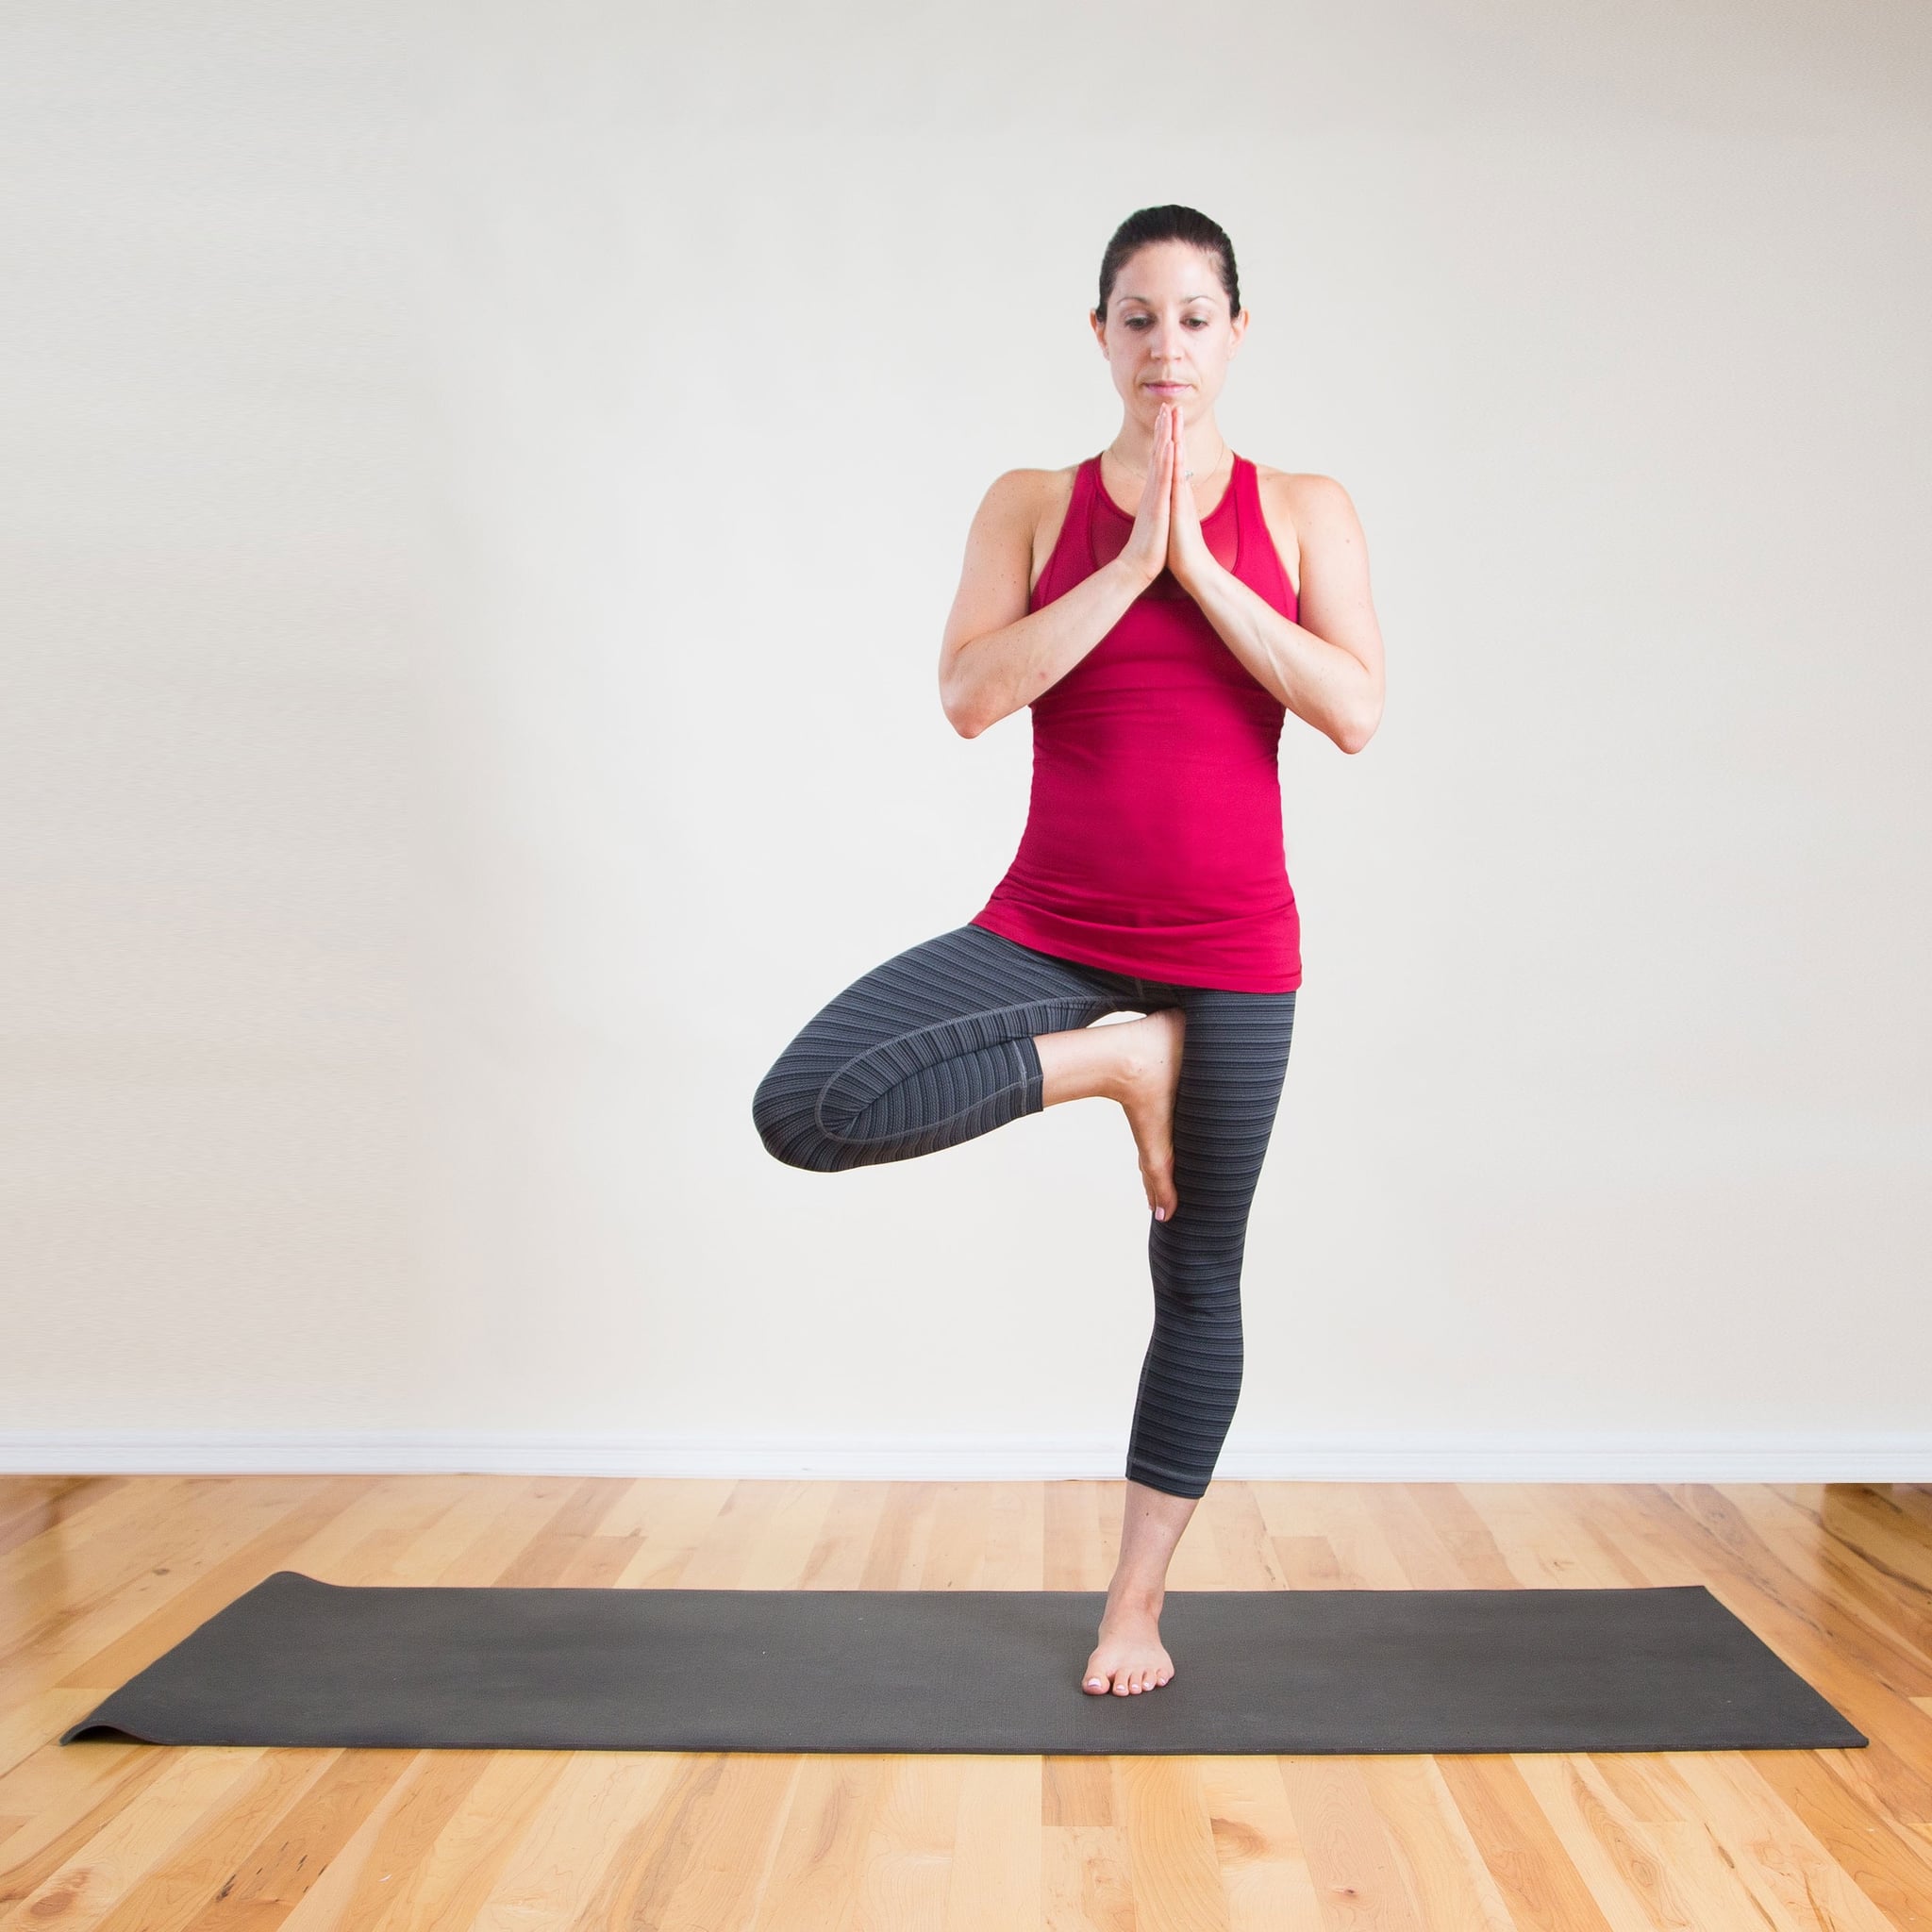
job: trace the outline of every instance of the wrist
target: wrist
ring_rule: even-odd
[[[1167,565],[1183,590],[1193,595],[1208,580],[1228,575],[1224,565],[1208,551],[1196,560],[1186,565],[1177,565],[1171,557]]]

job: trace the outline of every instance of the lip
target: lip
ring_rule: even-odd
[[[1156,392],[1178,392],[1191,386],[1184,383],[1168,383],[1151,382],[1143,385]]]

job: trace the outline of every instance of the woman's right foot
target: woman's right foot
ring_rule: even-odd
[[[1124,1058],[1117,1093],[1133,1133],[1149,1206],[1160,1219],[1174,1219],[1178,1205],[1174,1181],[1173,1114],[1179,1080],[1185,1035],[1185,1012],[1178,1008],[1162,1009],[1120,1026]]]

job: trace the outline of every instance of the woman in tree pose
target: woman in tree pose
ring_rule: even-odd
[[[1247,1220],[1285,1079],[1301,971],[1298,908],[1286,873],[1277,751],[1288,710],[1352,754],[1378,728],[1384,699],[1383,647],[1371,600],[1364,537],[1348,493],[1329,476],[1274,471],[1232,453],[1216,424],[1215,403],[1247,325],[1227,234],[1199,211],[1172,204],[1133,213],[1105,249],[1091,326],[1124,407],[1120,430],[1105,451],[1062,471],[1014,469],[996,478],[974,516],[939,661],[941,699],[952,726],[969,740],[1024,706],[1032,711],[1034,762],[1028,818],[1017,857],[971,921],[900,953],[846,988],[800,1031],[756,1090],[753,1120],[769,1152],[792,1166],[824,1173],[929,1155],[1061,1102],[1099,1096],[1121,1104],[1132,1131],[1149,1208],[1154,1323],[1133,1411],[1119,1558],[1082,1684],[1089,1693],[1134,1694],[1168,1683],[1175,1668],[1158,1629],[1170,1557],[1211,1476],[1237,1403],[1242,1370],[1241,1281]]]

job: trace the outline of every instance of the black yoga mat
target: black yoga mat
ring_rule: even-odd
[[[1857,1746],[1869,1741],[1701,1585],[1621,1589],[1168,1591],[1160,1629],[1177,1669],[1168,1685],[1132,1696],[1086,1692],[1078,1682],[1105,1601],[1105,1592],[779,1591],[334,1586],[288,1571],[275,1574],[208,1621],[65,1733],[61,1741],[117,1736],[159,1743],[791,1752],[1222,1755],[1695,1750]]]

